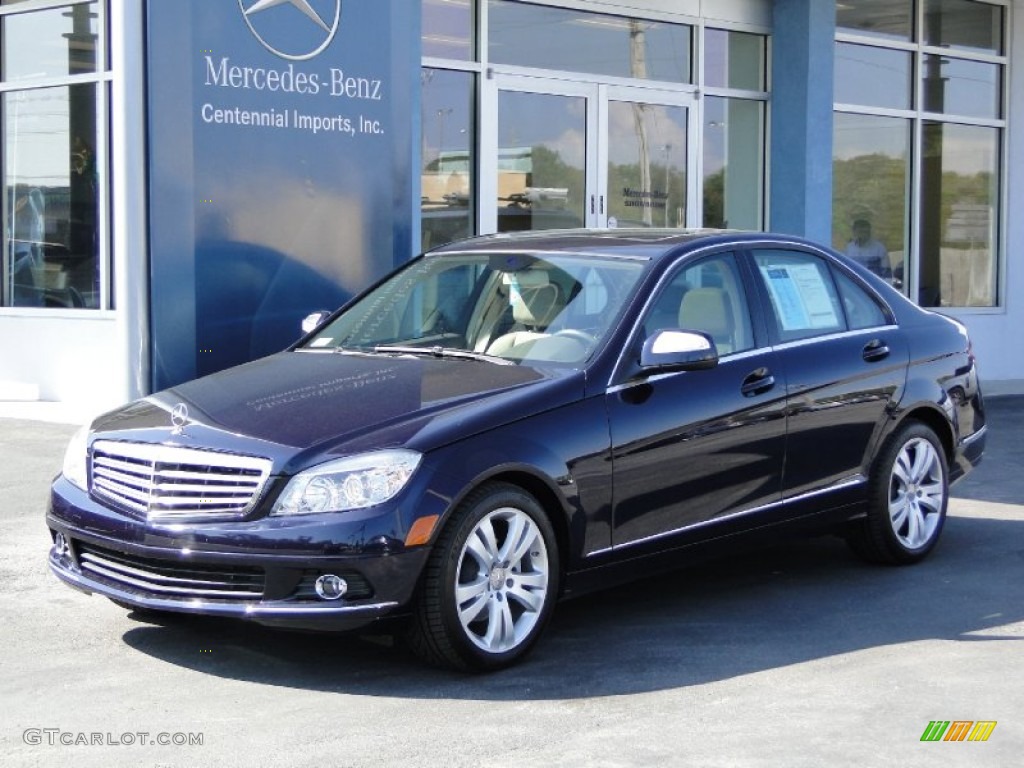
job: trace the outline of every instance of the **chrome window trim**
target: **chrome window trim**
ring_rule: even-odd
[[[655,541],[691,530],[695,530],[726,521],[770,510],[860,485],[866,484],[867,480],[866,475],[858,474],[829,486],[759,506],[730,513],[711,519],[702,521],[615,545],[588,553],[585,558],[593,557],[611,552],[617,552],[626,548]]]

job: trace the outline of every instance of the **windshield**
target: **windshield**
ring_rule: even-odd
[[[312,349],[489,359],[494,362],[582,363],[600,346],[644,270],[645,261],[585,255],[506,253],[460,253],[425,257],[385,281],[312,337],[303,348]]]

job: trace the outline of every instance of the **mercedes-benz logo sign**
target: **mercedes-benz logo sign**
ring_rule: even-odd
[[[329,46],[338,31],[341,13],[341,0],[254,0],[237,0],[244,18],[251,32],[267,50],[284,59],[295,61],[308,60],[318,55]],[[278,12],[263,14],[280,5],[291,6],[293,10],[298,10],[305,19],[294,13]]]
[[[189,414],[187,405],[183,403],[178,403],[171,409],[171,420],[173,428],[172,434],[177,435],[181,435],[189,422]]]

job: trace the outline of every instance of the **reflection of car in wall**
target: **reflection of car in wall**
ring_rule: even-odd
[[[669,568],[793,527],[837,533],[868,560],[907,565],[927,557],[942,533],[950,486],[981,459],[987,431],[971,342],[960,323],[921,309],[847,258],[802,240],[766,235],[647,230],[498,235],[452,244],[414,260],[328,318],[289,350],[161,392],[101,417],[73,438],[52,491],[47,519],[53,540],[48,565],[63,582],[133,609],[235,617],[275,626],[315,629],[387,628],[404,634],[415,651],[430,662],[461,668],[496,669],[521,660],[541,635],[558,599]]]

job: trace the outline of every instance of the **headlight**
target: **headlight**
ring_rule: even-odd
[[[88,426],[82,426],[71,439],[66,449],[63,462],[62,473],[71,483],[83,490],[87,490],[87,465],[88,439],[90,431]]]
[[[272,509],[274,515],[310,514],[361,509],[383,503],[394,497],[404,488],[420,462],[421,454],[413,451],[398,449],[364,454],[328,462],[300,473],[292,478]]]

